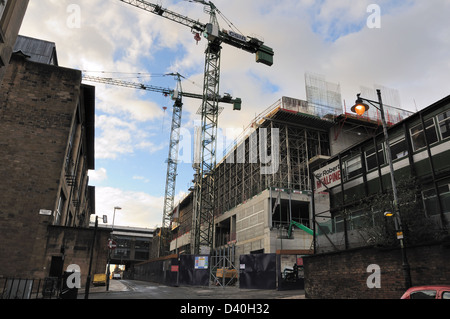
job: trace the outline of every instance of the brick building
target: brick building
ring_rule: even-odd
[[[88,228],[90,215],[95,213],[95,189],[88,185],[88,169],[94,169],[94,135],[95,87],[81,84],[81,71],[61,67],[57,65],[56,52],[54,43],[19,36],[0,88],[0,189],[0,277],[45,278],[53,274],[60,275],[64,267],[72,263],[72,257],[87,264],[92,240],[92,232]],[[86,274],[87,270],[84,263],[81,270]]]
[[[11,55],[13,51],[13,47],[16,41],[20,27],[28,5],[29,0],[17,0],[13,1],[9,0],[2,0],[0,3],[0,84],[6,71],[6,66],[7,66]]]

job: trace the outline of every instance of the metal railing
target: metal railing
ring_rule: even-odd
[[[60,280],[55,277],[48,277],[44,279],[35,279],[13,278],[0,278],[0,299],[46,299],[59,298],[60,288]]]

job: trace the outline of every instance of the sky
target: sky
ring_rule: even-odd
[[[343,105],[352,105],[362,87],[384,86],[398,91],[402,108],[414,112],[428,106],[450,94],[450,25],[447,21],[450,8],[450,0],[358,0],[215,0],[214,4],[228,20],[219,19],[220,28],[230,30],[230,23],[245,35],[258,37],[274,50],[274,64],[270,67],[255,62],[254,55],[224,44],[222,49],[220,91],[242,99],[242,111],[233,111],[231,105],[225,104],[217,125],[228,143],[250,123],[254,117],[284,96],[306,100],[305,72],[323,75],[326,80],[340,85]],[[182,87],[185,92],[202,94],[206,39],[197,43],[189,28],[117,0],[31,0],[19,34],[55,42],[60,66],[80,70],[85,74],[112,78],[173,89],[176,85],[175,77],[164,74],[179,72],[183,76]],[[115,206],[122,207],[115,214],[115,225],[151,228],[161,225],[173,102],[159,93],[89,82],[84,83],[96,86],[95,170],[89,171],[90,185],[96,186],[96,215],[108,215],[108,222],[112,223]],[[201,121],[197,111],[201,104],[201,100],[184,98],[183,102],[182,133],[176,188],[176,201],[180,200],[193,184],[192,154],[194,129]],[[193,1],[171,0],[148,0],[166,8],[204,23],[210,22],[202,4]],[[220,140],[219,149],[228,144]],[[223,157],[218,152],[217,162]]]

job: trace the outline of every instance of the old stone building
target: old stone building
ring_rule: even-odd
[[[94,169],[94,152],[95,88],[81,83],[81,71],[57,66],[55,43],[23,37],[19,37],[0,88],[0,189],[0,277],[42,278],[61,273],[64,267],[73,262],[70,257],[77,257],[78,262],[83,261],[82,272],[86,274],[92,239],[92,231],[88,231],[90,214],[95,214],[95,189],[88,185],[88,170]]]

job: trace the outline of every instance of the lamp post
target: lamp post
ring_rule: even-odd
[[[88,299],[89,295],[91,278],[91,274],[93,257],[94,248],[95,248],[96,235],[98,227],[98,218],[100,217],[95,215],[95,222],[93,239],[91,247],[90,258],[88,274],[86,283],[85,292],[85,299]],[[103,223],[107,223],[107,219],[106,215],[103,215]]]
[[[123,208],[116,206],[114,208],[113,220],[111,233],[113,230],[114,226],[115,214],[116,210],[120,210]]]
[[[108,261],[107,272],[107,276],[106,291],[109,291],[110,275],[110,270],[111,252],[111,248],[108,248]],[[115,214],[116,210],[120,210],[123,208],[116,206],[115,205],[114,209],[112,226],[111,231],[111,241],[113,238],[113,234],[112,236],[113,231],[115,218]]]
[[[357,94],[357,99],[354,106],[351,109],[351,111],[361,116],[370,108],[366,101],[380,111],[385,142],[387,159],[389,167],[394,201],[394,213],[385,213],[385,216],[394,218],[395,227],[397,235],[397,238],[400,242],[402,257],[402,265],[406,288],[412,287],[410,269],[406,254],[406,250],[405,248],[402,224],[398,206],[398,196],[391,153],[384,110],[381,96],[381,92],[378,88],[377,91],[378,101],[374,101],[360,97],[360,94]]]
[[[90,259],[89,266],[88,274],[86,282],[85,291],[85,299],[88,299],[89,295],[91,278],[91,272],[93,255],[93,251],[95,246],[96,234],[98,226],[98,216],[95,216],[95,222],[93,239],[91,247]]]

